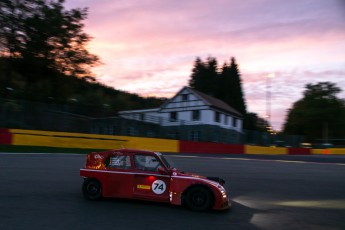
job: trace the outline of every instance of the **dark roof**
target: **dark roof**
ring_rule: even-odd
[[[237,115],[242,117],[242,114],[233,108],[223,101],[211,96],[196,90],[189,87],[185,87],[187,88],[191,91],[193,92],[200,97],[207,103],[211,106],[218,109]]]

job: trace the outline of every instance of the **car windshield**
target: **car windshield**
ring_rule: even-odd
[[[168,169],[171,169],[172,167],[171,162],[168,161],[166,157],[159,152],[155,152],[157,156],[158,156]]]

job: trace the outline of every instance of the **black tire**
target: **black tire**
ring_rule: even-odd
[[[86,199],[91,200],[97,200],[101,198],[102,190],[101,184],[98,180],[92,179],[86,179],[83,184],[82,187],[83,194]]]
[[[194,211],[205,211],[209,209],[210,209],[214,202],[213,195],[212,197],[212,192],[207,188],[200,186],[196,187],[193,187],[188,190],[185,202],[189,209],[193,210]]]

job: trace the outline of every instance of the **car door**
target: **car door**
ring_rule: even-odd
[[[107,175],[106,184],[103,185],[103,192],[104,196],[109,197],[116,197],[131,198],[133,189],[132,188],[133,181],[134,175],[132,171],[132,165],[130,155],[123,153],[120,152],[111,154],[105,161],[105,164],[107,168]]]
[[[134,198],[146,200],[160,201],[165,202],[169,202],[170,179],[170,175],[163,175],[157,168],[164,167],[162,163],[157,157],[153,155],[139,154],[134,154],[134,171],[135,169],[133,188],[134,194]]]

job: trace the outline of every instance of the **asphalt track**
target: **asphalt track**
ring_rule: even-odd
[[[147,202],[114,199],[110,199],[94,202],[84,200],[81,194],[81,186],[82,180],[79,176],[79,168],[83,167],[85,156],[81,155],[53,154],[12,154],[0,153],[0,230],[29,229],[72,229],[76,230],[89,229],[155,229],[159,230],[186,229],[299,229],[322,229],[338,230],[345,229],[345,168],[344,157],[318,157],[314,156],[304,157],[287,157],[282,158],[277,156],[263,157],[231,155],[183,156],[169,155],[176,165],[185,171],[193,172],[209,176],[219,176],[226,180],[226,187],[232,199],[233,207],[231,211],[198,213],[179,207],[163,204]]]

